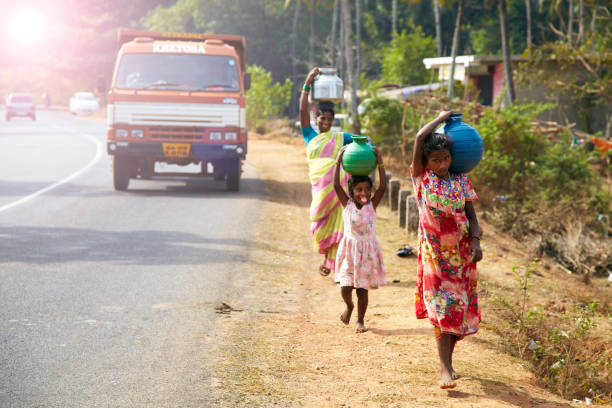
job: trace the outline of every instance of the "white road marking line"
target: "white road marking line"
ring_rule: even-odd
[[[90,134],[83,134],[73,131],[69,131],[72,133],[79,136],[84,136],[93,141],[96,146],[96,155],[88,164],[71,175],[61,180],[31,194],[13,202],[0,207],[0,213],[7,210],[25,203],[41,195],[73,180],[81,175],[99,161],[102,156],[103,148],[103,144]],[[65,129],[61,129],[57,129],[65,133]]]

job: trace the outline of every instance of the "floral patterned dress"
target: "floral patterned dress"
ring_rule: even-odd
[[[376,289],[386,284],[386,274],[379,242],[376,236],[376,213],[370,201],[359,210],[353,200],[349,200],[343,211],[344,229],[344,234],[339,246],[336,261],[334,279],[343,287],[350,286],[355,288]]]
[[[477,295],[477,275],[476,264],[471,261],[469,255],[470,240],[469,235],[469,222],[465,213],[465,202],[477,199],[476,194],[468,177],[463,174],[452,174],[449,180],[440,179],[432,170],[424,169],[422,173],[416,177],[412,177],[413,186],[419,211],[419,246],[416,287],[416,318],[426,318],[443,333],[456,335],[460,338],[477,332],[481,316]]]

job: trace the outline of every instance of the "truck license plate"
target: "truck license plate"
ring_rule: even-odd
[[[190,144],[176,143],[163,143],[163,151],[165,156],[172,157],[178,157],[182,158],[184,157],[188,157],[190,153]]]

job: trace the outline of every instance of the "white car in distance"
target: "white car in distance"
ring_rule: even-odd
[[[99,111],[99,101],[92,92],[76,92],[70,99],[70,111],[72,114],[83,113],[87,112],[92,113]]]

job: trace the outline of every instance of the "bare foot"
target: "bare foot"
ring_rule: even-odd
[[[366,332],[368,330],[363,323],[359,322],[356,324],[355,331],[355,332],[360,333]]]
[[[457,379],[461,378],[461,375],[458,373],[454,371],[454,368],[451,372],[451,377],[453,380],[457,380]]]
[[[353,307],[347,307],[345,311],[341,314],[340,319],[345,325],[348,325],[350,321],[351,316],[353,309]]]
[[[452,374],[446,370],[442,371],[441,370],[441,374],[440,387],[442,389],[451,389],[456,387],[456,385],[454,381],[453,382]]]

